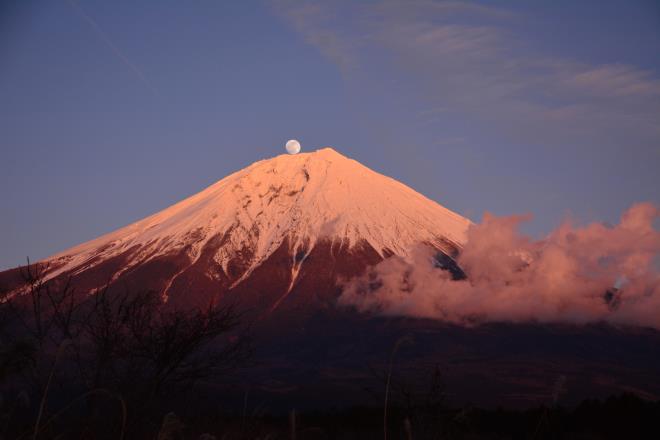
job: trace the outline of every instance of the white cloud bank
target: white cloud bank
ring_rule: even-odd
[[[460,324],[471,325],[487,322],[551,322],[582,323],[606,321],[612,323],[653,327],[660,329],[660,274],[657,266],[660,253],[660,233],[652,225],[660,214],[660,209],[651,203],[640,203],[633,206],[622,215],[619,225],[611,227],[596,223],[577,228],[566,222],[542,240],[535,240],[519,233],[516,226],[526,217],[497,217],[486,215],[482,223],[474,225],[469,231],[467,244],[456,261],[468,275],[466,280],[452,280],[449,273],[434,267],[433,251],[420,246],[410,259],[392,257],[371,268],[364,276],[347,281],[339,304],[353,306],[360,310],[392,315],[432,318]]]

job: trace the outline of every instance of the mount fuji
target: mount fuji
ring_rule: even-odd
[[[55,281],[69,279],[79,292],[92,293],[110,283],[122,283],[133,289],[152,290],[160,294],[163,301],[181,306],[202,306],[210,302],[231,298],[263,311],[274,311],[280,308],[328,307],[337,295],[340,281],[362,273],[365,268],[393,255],[406,257],[414,246],[423,245],[433,248],[445,266],[454,273],[461,274],[451,257],[456,255],[465,241],[467,229],[471,222],[395,180],[375,172],[329,147],[313,152],[294,155],[282,155],[255,163],[222,179],[199,193],[144,219],[44,260],[48,265],[47,279]],[[9,271],[3,278],[11,278],[15,271]]]
[[[454,260],[464,247],[471,221],[429,199],[397,181],[373,171],[327,147],[314,152],[279,156],[257,162],[228,176],[195,195],[146,218],[41,261],[47,281],[56,285],[69,282],[82,299],[109,285],[133,291],[152,291],[160,296],[165,307],[193,308],[225,303],[242,307],[255,335],[255,362],[229,384],[234,390],[223,394],[229,402],[241,402],[247,388],[257,397],[286,409],[302,403],[312,406],[371,403],[363,389],[378,385],[369,369],[387,368],[386,361],[404,334],[415,342],[402,347],[397,357],[397,372],[417,381],[439,365],[447,379],[448,394],[479,404],[527,406],[544,403],[557,376],[568,376],[572,401],[628,391],[652,398],[660,397],[660,356],[657,351],[660,333],[652,329],[626,330],[602,324],[585,325],[521,324],[504,323],[465,327],[429,319],[377,316],[336,305],[347,281],[366,272],[372,266],[392,256],[409,257],[420,245],[430,248],[434,266],[460,280],[466,276]],[[24,284],[20,268],[0,272],[0,291],[19,294]]]

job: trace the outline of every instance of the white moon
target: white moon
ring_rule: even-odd
[[[286,150],[288,153],[293,155],[299,153],[301,149],[301,145],[300,144],[297,140],[293,139],[286,142],[286,147],[285,145]]]

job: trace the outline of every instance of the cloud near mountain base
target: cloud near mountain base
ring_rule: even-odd
[[[423,246],[416,248],[408,258],[391,257],[372,267],[363,276],[346,281],[339,303],[380,314],[431,318],[467,325],[489,322],[554,322],[573,323],[606,322],[660,328],[660,232],[655,229],[653,223],[660,215],[660,208],[650,203],[638,203],[623,214],[619,223],[612,227],[597,223],[578,228],[567,221],[542,240],[535,240],[518,232],[518,224],[530,218],[523,216],[501,217],[486,214],[482,223],[473,225],[468,232],[468,240],[457,261],[468,277],[464,280],[453,280],[450,273],[436,268],[433,249]]]

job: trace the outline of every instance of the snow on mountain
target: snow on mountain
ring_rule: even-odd
[[[381,259],[393,254],[407,256],[414,245],[425,243],[450,255],[464,243],[470,221],[427,198],[395,180],[375,172],[328,147],[313,152],[294,155],[282,155],[255,163],[226,177],[197,194],[142,220],[49,258],[54,270],[48,276],[52,278],[62,274],[77,275],[121,255],[127,256],[111,276],[113,280],[135,267],[166,255],[185,253],[187,262],[166,282],[165,295],[177,276],[209,253],[204,251],[213,240],[219,243],[213,247],[212,263],[230,280],[230,288],[239,284],[286,243],[291,260],[289,286],[291,290],[307,257],[321,240],[332,243],[331,249],[350,249],[366,243]],[[229,266],[239,255],[243,260],[240,274],[231,273]],[[207,269],[206,277],[217,277],[214,270]]]

